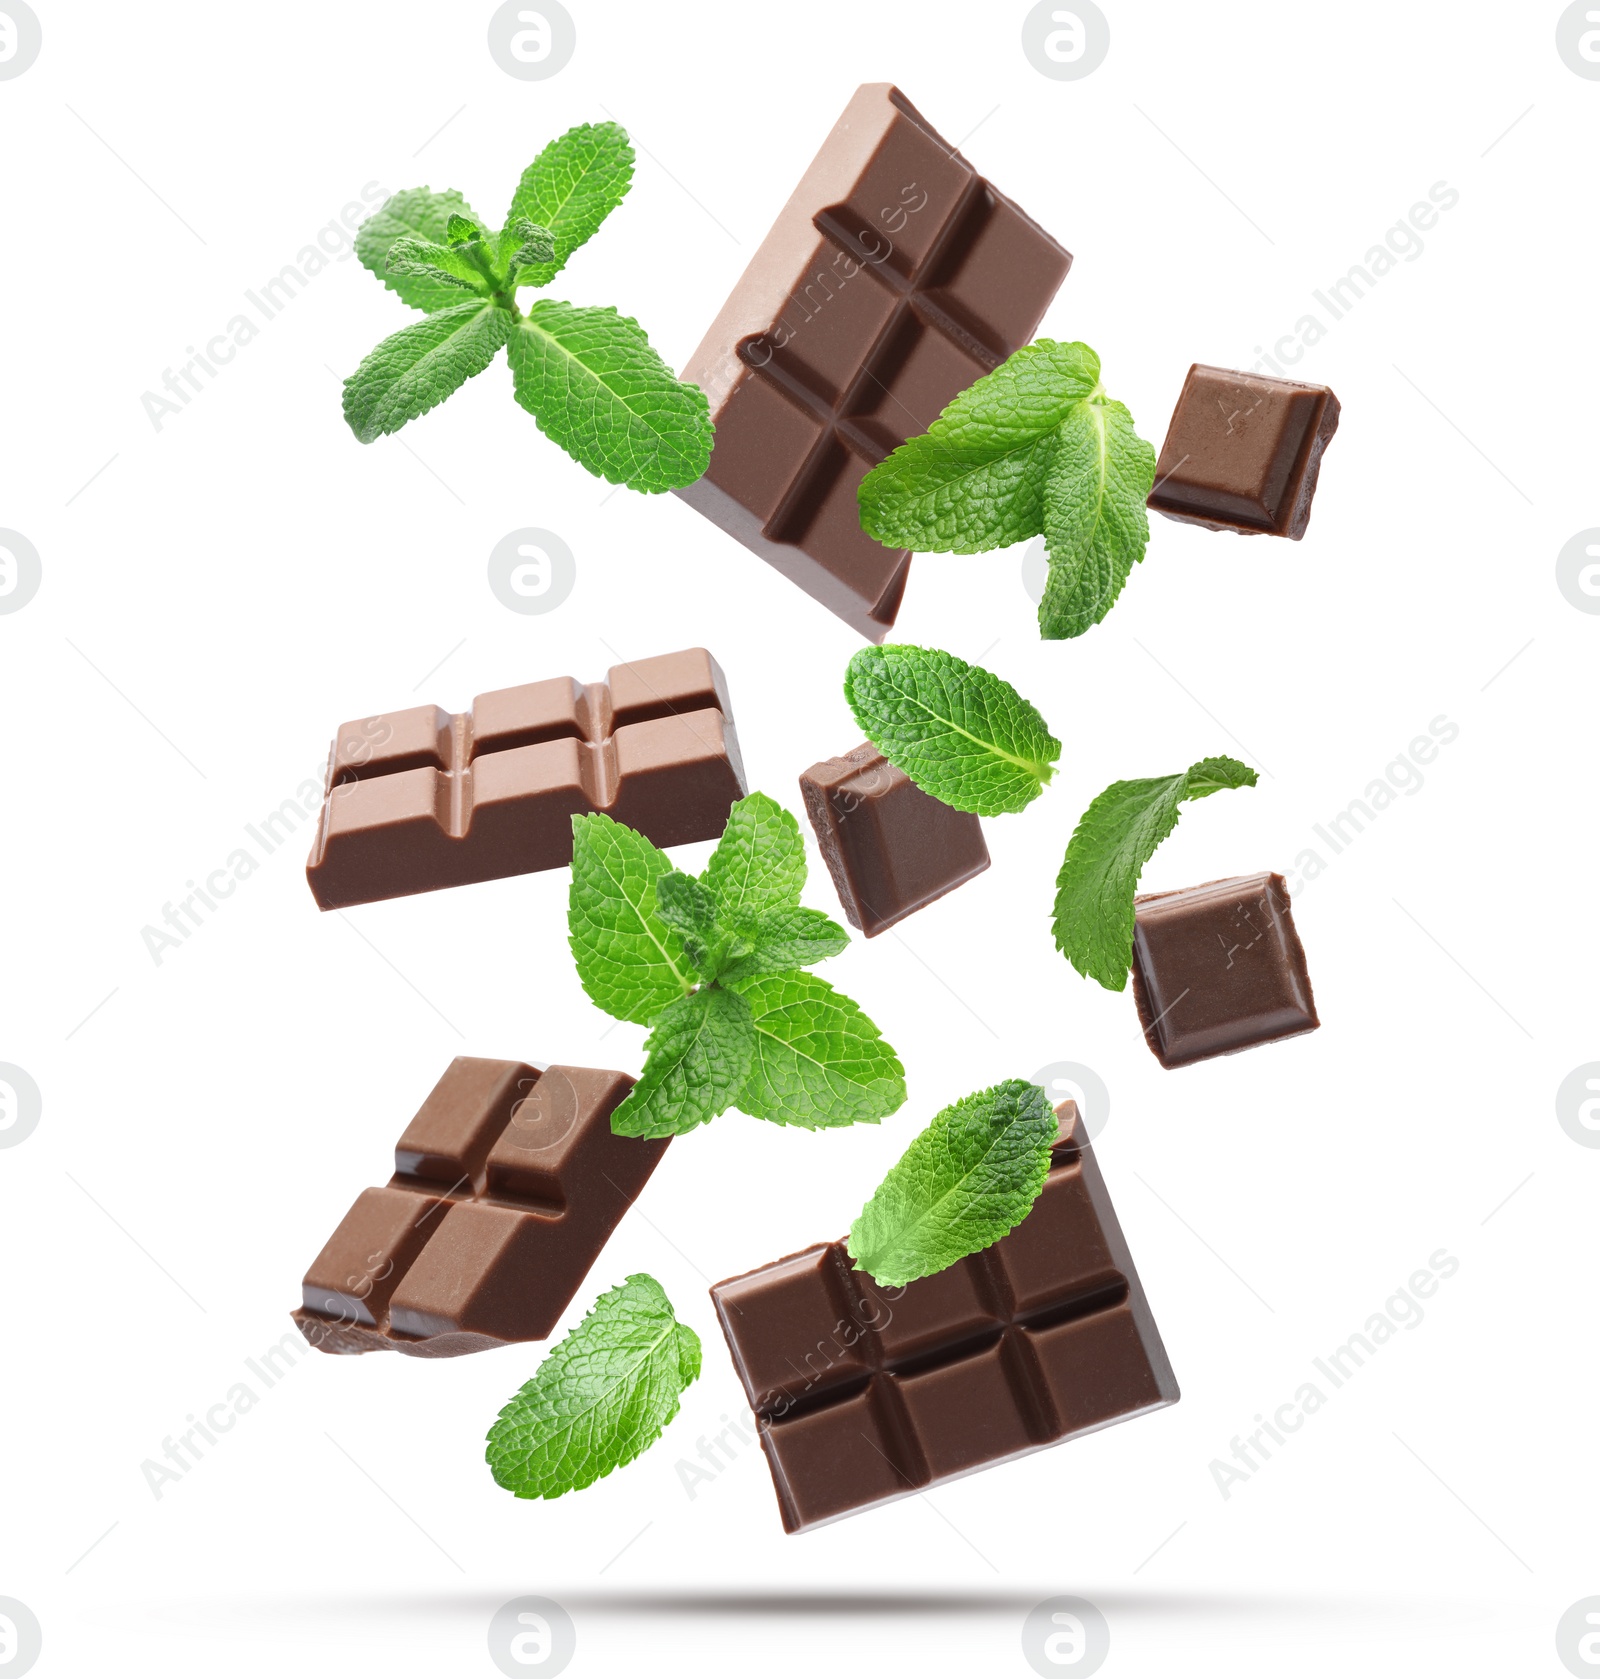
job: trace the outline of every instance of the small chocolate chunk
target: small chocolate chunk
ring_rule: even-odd
[[[1294,925],[1285,883],[1279,874],[1265,873],[1136,898],[1132,973],[1135,1001],[1147,1042],[1164,1067],[1172,1068],[1313,1030],[1319,1026],[1304,951]]]
[[[1340,404],[1329,388],[1197,364],[1192,366],[1176,406],[1158,462],[1148,506],[1172,519],[1245,534],[1270,534],[1300,540],[1307,528],[1322,456],[1339,423]]]
[[[990,867],[990,858],[977,815],[956,810],[927,794],[869,744],[865,744],[842,756],[817,763],[801,775],[800,786],[808,815],[848,920],[870,938]]]

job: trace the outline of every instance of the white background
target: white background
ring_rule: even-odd
[[[1593,1189],[1600,1162],[1556,1124],[1557,1084],[1600,1052],[1592,977],[1594,618],[1557,592],[1555,554],[1595,511],[1593,159],[1600,91],[1557,57],[1555,5],[1107,3],[1111,55],[1083,81],[1047,80],[1021,52],[1022,5],[672,6],[575,0],[577,55],[548,82],[514,81],[489,57],[486,4],[237,8],[37,3],[43,55],[0,92],[4,227],[0,520],[39,548],[43,587],[0,631],[7,797],[0,1053],[43,1089],[38,1131],[0,1156],[4,1443],[0,1588],[39,1616],[46,1674],[489,1673],[488,1618],[519,1592],[556,1598],[579,1628],[574,1673],[863,1671],[891,1658],[930,1673],[1024,1673],[1022,1618],[1048,1594],[1087,1596],[1111,1624],[1110,1674],[1556,1674],[1555,1621],[1600,1582],[1595,1552]],[[1096,346],[1109,388],[1157,445],[1190,361],[1247,367],[1441,180],[1461,201],[1299,365],[1344,403],[1306,541],[1244,540],[1155,520],[1150,551],[1109,620],[1077,642],[1040,644],[1014,552],[917,560],[895,636],[983,659],[1041,707],[1066,745],[1057,781],[1027,813],[987,823],[993,870],[825,971],[879,1022],[908,1067],[909,1103],[881,1128],[799,1135],[731,1114],[675,1145],[572,1306],[644,1268],[705,1340],[704,1371],[663,1440],[631,1468],[550,1505],[508,1498],[482,1464],[482,1435],[540,1357],[532,1346],[448,1362],[302,1357],[184,1478],[154,1498],[141,1469],[285,1333],[303,1269],[453,1054],[639,1068],[643,1035],[587,1003],[566,949],[563,872],[319,915],[296,836],[158,967],[140,934],[318,768],[338,721],[426,700],[460,710],[478,692],[703,642],[726,667],[752,782],[798,809],[797,772],[858,741],[839,688],[854,635],[675,498],[606,493],[513,405],[504,360],[403,435],[361,448],[341,420],[339,380],[409,313],[352,259],[334,263],[159,432],[140,401],[369,184],[455,186],[496,223],[526,162],[569,124],[615,116],[641,150],[634,193],[551,292],[636,313],[671,364],[682,365],[858,81],[887,78],[1077,256],[1041,331]],[[956,1095],[1066,1059],[1092,1065],[1113,1093],[1098,1154],[1185,1394],[1174,1409],[798,1538],[783,1536],[765,1465],[752,1447],[690,1499],[676,1466],[743,1408],[706,1285],[843,1229],[914,1132]],[[1156,889],[1326,856],[1295,904],[1324,1026],[1311,1037],[1169,1074],[1144,1049],[1130,1000],[1078,980],[1050,945],[1053,874],[1078,812],[1104,784],[1220,752],[1248,757],[1262,783],[1192,808],[1144,877]],[[1209,1468],[1442,1247],[1460,1271],[1272,1460],[1224,1499]],[[526,525],[556,530],[577,554],[577,588],[550,616],[515,616],[487,588],[490,547]],[[1340,856],[1314,836],[1442,715],[1460,737]],[[816,853],[807,901],[838,911]]]

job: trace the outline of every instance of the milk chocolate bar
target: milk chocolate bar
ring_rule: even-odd
[[[566,676],[477,696],[470,712],[452,716],[433,706],[416,707],[343,724],[330,751],[325,799],[306,877],[323,910],[568,865],[572,856],[571,816],[600,810],[664,847],[719,837],[732,806],[747,790],[723,672],[708,651],[697,648],[612,667],[605,682],[583,686]]]
[[[307,1272],[294,1319],[312,1346],[339,1355],[391,1350],[419,1357],[451,1357],[550,1335],[618,1222],[646,1183],[668,1143],[612,1135],[609,1116],[635,1083],[624,1073],[567,1066],[533,1067],[516,1061],[455,1058],[398,1141],[390,1183],[363,1191]]]
[[[871,641],[880,641],[895,621],[909,566],[910,552],[881,546],[860,527],[856,491],[866,473],[910,436],[925,431],[954,397],[1029,341],[1072,262],[1069,253],[975,170],[891,84],[862,85],[820,150],[682,375],[707,391],[717,434],[708,472],[678,494]]]
[[[838,758],[818,762],[800,776],[800,785],[805,807],[848,920],[870,938],[990,867],[990,858],[977,815],[958,811],[927,794],[867,743]]]
[[[1196,364],[1188,373],[1160,455],[1148,506],[1172,519],[1245,534],[1265,533],[1300,540],[1307,529],[1322,456],[1338,425],[1341,405],[1328,388]]]
[[[1023,1222],[993,1246],[931,1277],[886,1290],[853,1266],[842,1241],[818,1246],[713,1287],[713,1302],[758,1424],[786,1531],[800,1531],[1176,1402],[1178,1387],[1076,1107],[1070,1100],[1057,1107],[1059,1130],[1045,1187]]]
[[[1180,891],[1136,896],[1132,973],[1135,1002],[1147,1042],[1164,1067],[1172,1068],[1314,1030],[1319,1026],[1304,950],[1293,922],[1285,881],[1280,874],[1266,873],[1212,882]]]

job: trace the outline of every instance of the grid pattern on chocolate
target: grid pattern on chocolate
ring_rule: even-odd
[[[812,218],[818,232],[869,287],[884,288],[882,319],[846,383],[832,391],[790,366],[760,337],[738,345],[738,356],[757,378],[772,381],[790,401],[807,410],[820,427],[814,442],[762,531],[772,541],[797,542],[812,514],[851,455],[871,468],[886,458],[908,436],[927,428],[934,416],[908,408],[895,389],[895,374],[915,355],[931,360],[945,351],[951,396],[998,366],[1014,347],[985,341],[954,318],[933,295],[948,254],[961,246],[963,233],[988,216],[994,206],[994,190],[953,151],[950,160],[965,172],[966,180],[927,251],[904,273],[866,244],[867,228],[855,232],[839,209],[827,209]],[[944,144],[899,95],[893,96],[909,120],[917,121],[936,145]],[[873,420],[888,405],[883,420]]]
[[[684,372],[709,395],[718,433],[708,473],[680,495],[870,640],[881,640],[896,618],[909,566],[910,552],[878,544],[861,529],[856,493],[867,472],[909,437],[927,430],[952,399],[1030,339],[1071,262],[1068,252],[972,168],[890,83],[858,88]]]
[[[453,1062],[396,1144],[396,1172],[385,1187],[364,1190],[305,1275],[295,1320],[312,1345],[336,1354],[388,1350],[426,1357],[455,1356],[516,1340],[541,1339],[553,1328],[617,1222],[648,1179],[667,1144],[613,1136],[609,1117],[634,1082],[623,1073],[557,1065],[542,1072],[526,1064],[462,1057]]]
[[[1027,1220],[995,1246],[902,1290],[883,1290],[853,1267],[843,1242],[820,1246],[713,1289],[720,1320],[756,1417],[787,1530],[798,1530],[1177,1400],[1177,1388],[1074,1108],[1063,1103],[1062,1128],[1045,1188]]]
[[[567,865],[572,855],[571,816],[601,810],[662,846],[716,838],[746,785],[722,671],[708,652],[698,648],[612,667],[605,682],[583,686],[567,676],[479,695],[470,711],[453,716],[428,705],[348,723],[339,730],[330,754],[324,802],[306,872],[320,908],[336,908]]]

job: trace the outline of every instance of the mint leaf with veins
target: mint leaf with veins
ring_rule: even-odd
[[[1023,348],[951,401],[929,431],[908,440],[865,476],[858,495],[863,530],[881,542],[922,552],[977,553],[1037,536],[1043,528],[1045,478],[1054,457],[1057,427],[1097,388],[1100,360],[1086,345],[1042,340]]]
[[[636,321],[611,308],[579,307],[553,299],[536,300],[513,328],[509,352],[516,400],[533,416],[542,431],[594,475],[650,494],[689,484],[705,473],[714,437],[707,397],[698,387],[680,383],[657,354]]]
[[[765,974],[786,973],[836,955],[848,946],[849,934],[822,912],[798,906],[740,920],[736,929],[744,954],[733,954],[718,976],[724,985]]]
[[[796,818],[768,796],[757,791],[736,803],[703,876],[716,899],[720,916],[732,924],[742,917],[798,906],[807,871],[804,848]]]
[[[684,952],[681,936],[657,914],[656,882],[673,869],[665,855],[639,833],[601,814],[573,816],[574,851],[569,899],[569,941],[584,990],[597,1005],[616,1018],[649,1025],[667,1006],[692,990],[695,976]]]
[[[1155,451],[1135,434],[1127,408],[1108,399],[1100,382],[1100,359],[1088,345],[1041,339],[1022,349],[955,398],[926,433],[913,437],[866,475],[857,492],[863,530],[880,542],[923,552],[977,553],[1045,534],[1051,569],[1039,616],[1042,638],[1077,636],[1105,617],[1149,540],[1144,501],[1154,480]]]
[[[640,1456],[679,1412],[681,1394],[701,1373],[701,1343],[695,1331],[677,1321],[671,1304],[657,1280],[640,1272],[599,1297],[584,1319],[547,1354],[531,1380],[504,1406],[488,1434],[486,1458],[496,1483],[522,1498],[554,1498],[589,1485]]]
[[[639,1080],[612,1115],[611,1128],[618,1135],[651,1138],[671,1137],[711,1120],[736,1102],[748,1075],[756,1046],[751,1007],[738,993],[713,984],[675,1001],[658,1017],[646,1045],[647,1061]]]
[[[1040,793],[1053,775],[1061,747],[1036,708],[1000,677],[938,649],[893,645],[861,648],[851,659],[845,679],[845,694],[857,723],[885,758],[927,793],[953,808],[986,816],[1020,811]]]
[[[647,839],[601,815],[576,817],[568,934],[585,991],[603,1010],[652,1027],[641,1077],[611,1119],[618,1134],[661,1138],[692,1129],[732,1107],[776,1123],[815,1128],[878,1120],[905,1101],[904,1069],[860,1007],[803,969],[846,948],[850,937],[830,917],[799,904],[807,867],[796,820],[759,791],[735,803],[708,867],[698,880],[676,869]]]
[[[630,190],[635,156],[626,132],[614,122],[574,127],[547,145],[521,177],[500,246],[502,254],[525,241],[516,226],[525,219],[550,232],[553,242],[553,254],[517,274],[517,285],[548,285],[577,248],[590,239]]]
[[[509,318],[486,299],[467,301],[424,317],[382,342],[344,383],[344,416],[359,441],[369,443],[433,408],[489,364],[506,341]]]
[[[434,193],[425,187],[393,193],[357,230],[354,244],[359,261],[410,307],[430,312],[455,306],[461,301],[457,289],[435,277],[391,272],[386,264],[389,253],[396,241],[407,236],[433,244],[446,244],[449,222],[455,216],[478,220],[457,190]]]
[[[857,1269],[868,1272],[880,1286],[896,1288],[945,1269],[1003,1237],[1027,1216],[1044,1185],[1058,1125],[1044,1090],[1036,1084],[1013,1080],[963,1098],[940,1112],[913,1141],[852,1224],[847,1245]]]
[[[442,400],[509,343],[514,395],[543,431],[592,473],[649,494],[679,488],[702,476],[709,462],[713,431],[705,393],[676,379],[636,321],[608,307],[578,307],[553,299],[536,300],[525,315],[516,302],[519,287],[545,285],[622,199],[631,184],[634,154],[623,129],[609,123],[575,127],[549,144],[526,170],[501,233],[494,237],[458,192],[413,189],[392,195],[357,231],[355,243],[361,262],[410,306],[441,317],[460,307],[462,290],[479,294],[493,313],[465,332],[455,320],[438,335],[417,331],[385,340],[346,383],[345,416],[362,443],[394,430]]]
[[[1204,759],[1177,775],[1113,783],[1092,801],[1073,832],[1057,880],[1053,927],[1056,945],[1079,973],[1116,992],[1125,989],[1132,960],[1136,893],[1143,866],[1177,824],[1181,803],[1220,791],[1257,785],[1257,772],[1230,757]]]
[[[476,267],[455,246],[438,244],[406,234],[389,247],[386,259],[386,273],[417,277],[488,296],[488,283]]]
[[[750,1074],[735,1104],[745,1113],[776,1123],[814,1129],[877,1121],[899,1108],[906,1099],[903,1066],[874,1024],[855,1003],[809,972],[788,972],[732,982],[751,1007],[756,1043]]]
[[[1126,406],[1097,397],[1079,406],[1059,428],[1056,454],[1046,481],[1044,528],[1050,569],[1038,616],[1044,639],[1073,638],[1085,632],[1109,613],[1135,564],[1142,559],[1150,538],[1146,500],[1154,481],[1156,457],[1153,447],[1138,436]]]

